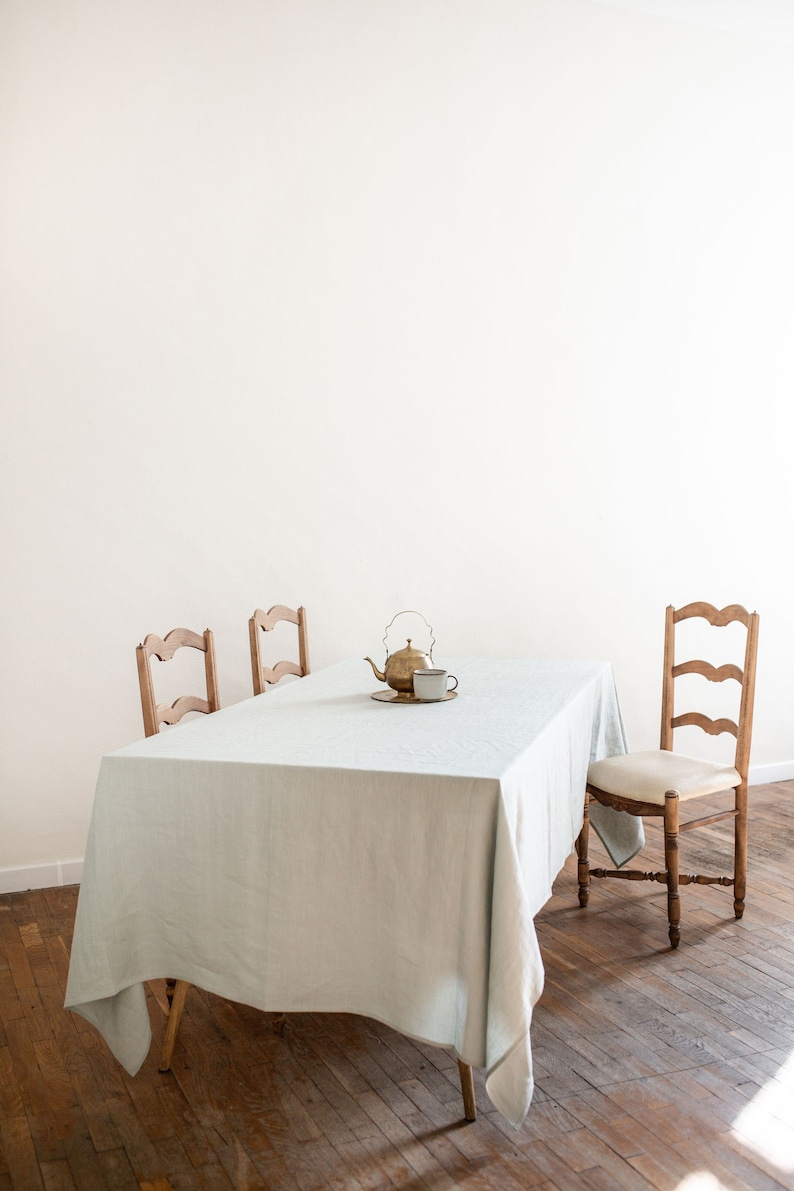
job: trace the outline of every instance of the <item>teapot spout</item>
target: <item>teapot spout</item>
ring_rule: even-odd
[[[372,668],[377,679],[382,682],[386,682],[386,678],[385,674],[378,669],[373,660],[369,657],[365,657],[364,660],[368,661],[372,667]]]

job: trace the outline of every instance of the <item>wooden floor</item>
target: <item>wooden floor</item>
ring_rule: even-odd
[[[379,1188],[486,1191],[660,1188],[682,1191],[794,1188],[794,782],[752,790],[750,893],[744,920],[733,919],[731,891],[691,886],[682,891],[682,941],[677,953],[668,949],[663,886],[598,880],[588,910],[578,909],[574,863],[569,861],[537,922],[547,981],[532,1027],[536,1091],[526,1123],[516,1131],[493,1110],[477,1072],[478,1120],[464,1123],[454,1054],[418,1044],[373,1021],[344,1015],[291,1015],[283,1020],[191,989],[171,1074],[158,1074],[155,1045],[139,1075],[128,1078],[92,1026],[62,1009],[77,888],[63,888],[0,896],[0,1191],[254,1189],[360,1191]],[[725,838],[725,824],[686,837],[681,871],[698,871]],[[156,1043],[163,1035],[166,1003],[160,982],[150,988],[149,1003]],[[656,867],[651,846],[659,837],[652,831],[640,867]]]

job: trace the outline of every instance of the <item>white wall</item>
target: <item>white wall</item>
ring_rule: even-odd
[[[384,624],[403,607],[423,610],[436,628],[437,652],[596,657],[613,661],[632,747],[656,744],[663,607],[699,598],[757,608],[763,614],[753,761],[757,780],[794,775],[794,726],[790,712],[792,498],[786,409],[791,405],[794,253],[791,129],[794,94],[791,46],[578,0],[364,0],[3,0],[0,15],[3,667],[0,862],[7,883],[69,879],[82,855],[100,755],[142,735],[133,646],[179,624],[215,630],[224,703],[249,695],[246,619],[256,606],[302,602],[309,608],[314,668],[349,655],[380,654]]]

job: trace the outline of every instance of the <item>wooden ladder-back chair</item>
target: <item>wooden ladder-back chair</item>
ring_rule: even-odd
[[[275,684],[288,673],[302,678],[310,672],[308,652],[306,613],[303,607],[294,610],[282,605],[277,605],[270,608],[267,613],[258,608],[249,620],[249,636],[254,695],[263,694],[268,687]],[[273,630],[279,622],[285,621],[297,626],[299,662],[289,661],[280,661],[273,667],[268,666],[263,662],[261,644],[261,631],[267,632]]]
[[[305,612],[303,607],[295,611],[279,604],[266,613],[257,609],[249,621],[249,630],[254,687],[254,694],[262,694],[269,684],[273,684],[287,673],[302,676],[309,672]],[[287,661],[280,662],[273,668],[267,667],[262,661],[259,636],[259,630],[271,631],[279,621],[288,621],[297,625],[300,664]],[[160,1071],[167,1071],[170,1067],[171,1060],[189,986],[187,981],[166,982],[170,1010],[160,1063]],[[191,710],[210,710],[209,708],[192,706]],[[209,688],[209,673],[208,669],[208,692]],[[197,644],[193,641],[184,643]]]
[[[137,646],[136,651],[145,733],[146,737],[157,735],[162,724],[176,725],[187,712],[212,713],[220,709],[217,684],[213,633],[208,629],[202,634],[183,628],[175,628],[163,638],[153,634],[147,635],[143,643]],[[154,691],[150,660],[153,655],[161,661],[171,660],[178,649],[184,647],[196,648],[204,653],[206,688],[206,697],[191,695],[181,696],[171,705],[157,703]]]
[[[733,886],[735,917],[742,918],[746,896],[748,776],[752,727],[759,617],[736,603],[720,610],[706,602],[695,602],[678,609],[666,608],[660,749],[617,756],[592,763],[588,769],[583,827],[577,842],[579,899],[582,908],[588,904],[590,877],[656,881],[667,885],[670,946],[677,947],[680,939],[679,886],[692,883]],[[614,870],[590,868],[588,858],[589,823],[587,806],[593,801],[637,816],[662,817],[664,822],[665,871],[654,872],[626,869]],[[716,667],[703,660],[676,662],[676,624],[694,617],[704,618],[714,629],[741,621],[746,631],[743,667],[727,663]],[[730,818],[734,819],[734,859],[732,875],[708,876],[679,874],[679,834]],[[722,718],[714,720],[698,711],[675,714],[675,679],[694,673],[714,683],[735,680],[740,688],[737,720]],[[673,751],[674,730],[692,724],[712,736],[730,732],[736,739],[733,764],[693,758]],[[680,824],[679,803],[720,793],[734,792],[732,807]]]
[[[176,725],[187,712],[212,713],[220,709],[217,681],[213,633],[207,628],[202,635],[185,628],[175,628],[163,638],[150,633],[136,649],[138,673],[146,738],[157,735],[162,724]],[[156,703],[150,658],[155,655],[160,661],[169,661],[182,646],[197,649],[204,653],[206,697],[193,695],[180,696],[172,705]],[[169,1016],[160,1065],[160,1071],[168,1071],[189,982],[166,978],[166,992],[169,1008]]]

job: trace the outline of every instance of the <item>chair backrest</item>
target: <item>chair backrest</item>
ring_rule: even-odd
[[[734,766],[746,784],[749,764],[755,685],[759,617],[756,612],[750,613],[740,605],[734,604],[720,610],[707,602],[693,602],[679,609],[668,606],[666,614],[662,703],[661,748],[672,752],[674,729],[692,724],[712,736],[730,732],[736,739]],[[722,627],[739,621],[747,628],[743,666],[724,664],[717,667],[703,660],[676,662],[675,628],[680,621],[701,616],[713,627]],[[734,679],[741,688],[737,721],[723,717],[715,720],[697,710],[676,715],[674,690],[676,678],[686,674],[697,674],[714,683]]]
[[[213,634],[208,628],[202,635],[185,628],[175,628],[163,638],[150,633],[136,649],[138,673],[142,704],[145,733],[147,737],[158,734],[161,724],[176,724],[187,712],[194,711],[206,714],[220,710],[217,683]],[[181,647],[196,648],[204,653],[206,685],[206,697],[190,695],[182,696],[171,705],[156,703],[150,660],[152,654],[162,661],[171,660],[176,652]]]
[[[267,613],[258,608],[249,620],[249,633],[254,695],[263,694],[268,685],[276,684],[285,675],[290,674],[302,677],[309,673],[309,666],[306,615],[304,607],[294,610],[282,605],[277,605],[270,608]],[[297,625],[299,662],[287,661],[280,661],[271,667],[265,664],[262,657],[261,640],[261,631],[270,632],[281,620]]]

